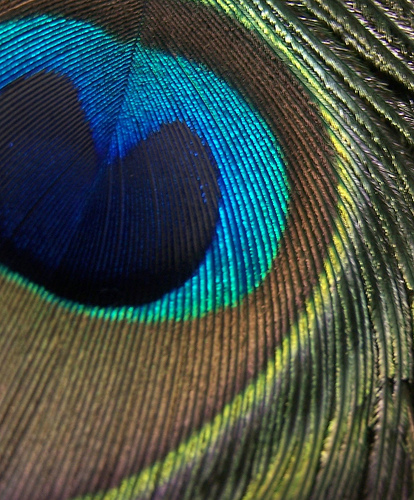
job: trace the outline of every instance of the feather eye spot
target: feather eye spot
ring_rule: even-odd
[[[153,304],[153,312],[168,311],[176,317],[198,316],[237,303],[261,283],[271,268],[285,227],[289,197],[288,179],[280,147],[264,118],[242,93],[201,62],[176,53],[121,39],[85,22],[42,15],[3,23],[0,27],[0,56],[14,51],[16,38],[24,48],[17,66],[10,64],[0,76],[0,97],[15,131],[22,130],[17,146],[8,147],[17,138],[6,136],[3,148],[3,175],[12,177],[13,188],[10,201],[3,200],[0,256],[2,263],[62,298],[91,306],[115,308]],[[20,207],[21,220],[8,212],[11,205]],[[28,188],[30,195],[21,206],[19,199]],[[165,302],[179,303],[180,307],[166,308]],[[200,298],[196,303],[187,300],[195,294]],[[20,104],[10,102],[9,95]]]

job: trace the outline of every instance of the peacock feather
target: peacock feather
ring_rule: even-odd
[[[0,0],[0,500],[277,499],[414,499],[414,6],[407,0]]]

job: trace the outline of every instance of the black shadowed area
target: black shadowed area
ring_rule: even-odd
[[[0,262],[63,298],[87,304],[106,306],[137,305],[153,301],[188,280],[200,264],[215,234],[220,196],[218,169],[209,147],[183,122],[167,123],[139,143],[124,157],[110,163],[98,162],[93,140],[93,135],[75,88],[69,79],[53,73],[42,72],[25,78],[20,78],[7,86],[0,95],[0,116],[7,115],[10,128],[0,131]]]

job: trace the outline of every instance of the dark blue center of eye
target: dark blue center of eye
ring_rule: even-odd
[[[0,97],[0,116],[7,116],[8,128],[2,127],[0,139],[0,258],[4,264],[60,295],[72,300],[99,305],[140,304],[152,301],[184,283],[198,267],[215,234],[220,196],[218,183],[219,171],[209,148],[186,124],[178,121],[162,125],[160,129],[139,142],[123,157],[118,155],[108,163],[98,161],[92,134],[74,88],[69,79],[50,72],[42,72],[30,77],[17,79],[4,88]]]

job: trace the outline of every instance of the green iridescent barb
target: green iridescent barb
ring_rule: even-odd
[[[408,0],[118,0],[0,0],[0,500],[278,499],[414,499],[414,109],[414,8]]]

